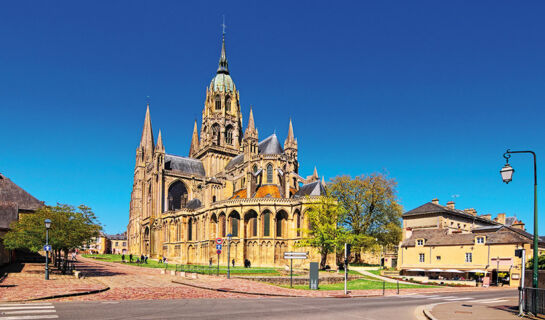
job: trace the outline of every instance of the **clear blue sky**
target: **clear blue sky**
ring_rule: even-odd
[[[543,39],[545,3],[541,1],[381,1],[377,2],[259,1],[203,1],[187,4],[177,1],[89,1],[12,1],[1,4],[0,19],[0,171],[41,200],[73,204],[84,203],[95,210],[108,233],[122,232],[126,229],[135,155],[143,124],[146,96],[151,96],[151,113],[155,137],[161,128],[167,153],[187,155],[194,119],[200,119],[206,87],[216,71],[220,48],[222,14],[226,14],[228,59],[232,77],[240,91],[244,120],[252,104],[261,139],[275,131],[283,142],[291,116],[298,141],[302,176],[311,174],[315,164],[326,180],[341,174],[357,175],[385,171],[398,181],[399,197],[406,211],[438,197],[443,205],[457,195],[456,208],[474,207],[479,214],[504,212],[522,219],[532,231],[532,169],[530,156],[513,156],[511,163],[516,171],[512,184],[503,184],[498,173],[504,162],[502,155],[506,148],[535,150],[539,158],[541,233],[545,235],[545,128],[545,43]]]

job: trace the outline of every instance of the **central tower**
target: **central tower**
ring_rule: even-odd
[[[225,33],[222,38],[222,45],[218,68],[216,74],[210,83],[206,90],[206,96],[204,106],[202,113],[202,122],[199,140],[197,131],[198,132],[196,124],[195,124],[189,157],[200,159],[203,163],[208,176],[212,176],[222,171],[230,160],[241,152],[242,130],[242,117],[240,109],[240,102],[239,93],[230,75],[226,54],[225,43]]]

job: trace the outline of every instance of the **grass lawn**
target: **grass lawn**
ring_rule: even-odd
[[[360,290],[379,289],[383,289],[383,282],[363,279],[356,279],[348,282],[347,286],[349,290]],[[319,285],[319,290],[344,290],[344,282],[333,284],[327,284]],[[431,288],[436,286],[419,285],[415,285],[399,284],[399,289],[416,288]],[[396,289],[397,287],[396,283],[391,283],[385,282],[385,289]],[[294,288],[299,289],[309,289],[309,285],[295,285]],[[285,287],[290,287],[288,286],[282,286]]]
[[[148,263],[146,264],[128,263],[128,255],[125,255],[125,264],[150,268],[161,268],[171,270],[185,271],[209,274],[217,274],[217,264],[210,267],[207,265],[186,265],[170,263],[166,265],[155,260],[148,259]],[[258,267],[246,268],[239,266],[232,267],[231,265],[230,270],[230,274],[247,275],[256,275],[277,276],[281,275],[278,269],[267,267]],[[121,255],[111,254],[82,254],[83,257],[104,261],[118,263],[122,263]],[[219,274],[227,274],[227,266],[223,265],[219,265]],[[136,256],[132,258],[136,261]]]
[[[370,273],[377,275],[379,275],[380,277],[381,270],[365,270],[368,271]]]

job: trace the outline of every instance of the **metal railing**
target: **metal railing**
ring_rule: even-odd
[[[523,303],[523,310],[526,312],[530,312],[535,315],[540,314],[545,314],[545,289],[535,288],[523,288],[523,298],[522,296]]]

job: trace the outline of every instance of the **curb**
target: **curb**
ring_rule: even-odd
[[[423,314],[426,320],[439,320],[434,316],[432,315],[431,311],[435,305],[433,304],[429,304],[431,305],[418,306],[416,312],[417,316],[419,314]]]
[[[217,289],[189,284],[181,282],[174,280],[171,281],[174,283],[179,284],[191,287],[207,290],[221,292],[234,293],[250,295],[265,296],[287,297],[293,297],[291,298],[300,297],[306,297],[304,296],[291,295],[279,294],[265,293],[249,292],[245,292],[234,290]]]
[[[15,302],[25,302],[36,301],[54,299],[68,297],[87,295],[99,293],[109,290],[110,290],[110,287],[105,287],[105,288],[83,292],[72,293],[56,295],[41,297],[29,299],[16,300],[4,301],[2,301],[8,303]]]

